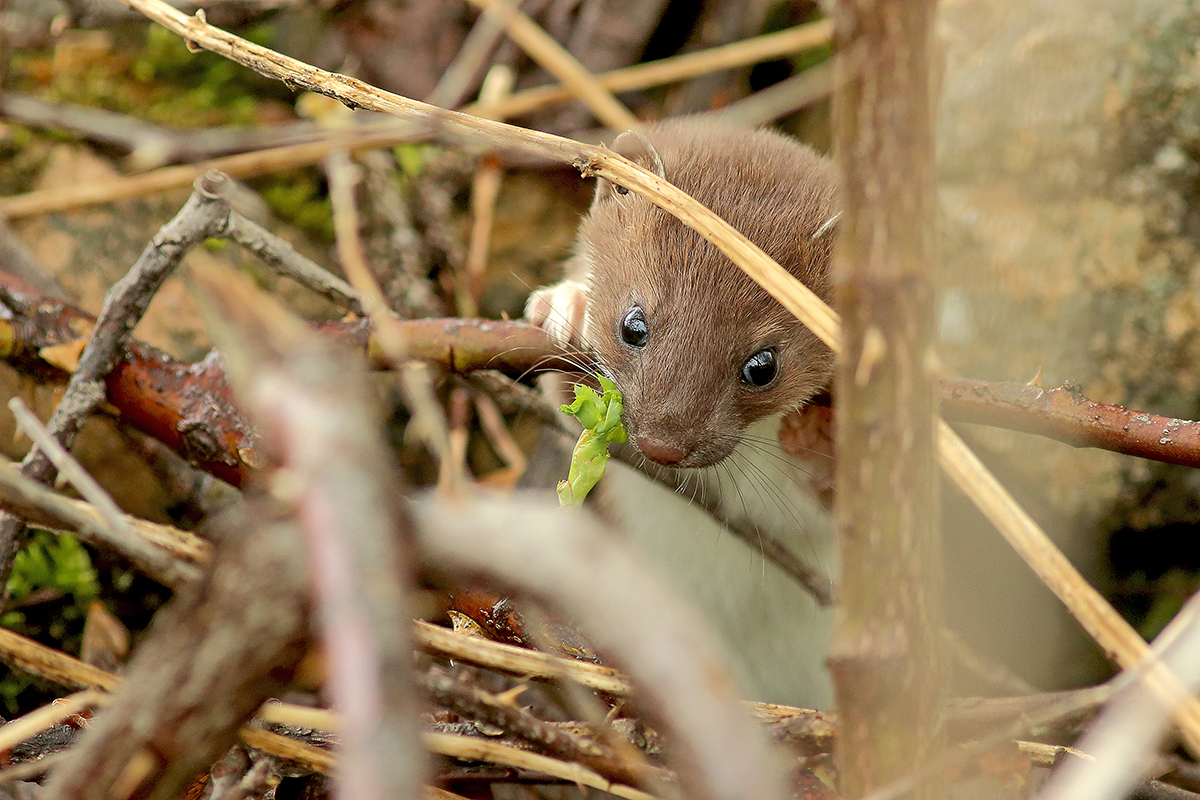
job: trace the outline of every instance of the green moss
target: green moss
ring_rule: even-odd
[[[333,242],[332,210],[327,195],[323,179],[315,169],[298,169],[280,173],[258,183],[256,187],[277,217],[281,220],[300,229],[326,243]]]
[[[18,553],[8,585],[10,603],[19,606],[0,615],[0,626],[49,642],[69,653],[77,650],[89,604],[100,596],[100,582],[89,552],[73,536],[35,529],[27,545]],[[44,691],[42,684],[23,675],[9,673],[0,683],[0,701],[6,714],[13,715],[28,710],[28,698],[32,695],[41,696]],[[38,592],[53,592],[49,601],[20,608],[20,601]]]
[[[422,173],[426,160],[428,145],[420,143],[397,145],[393,150],[393,154],[402,174],[406,177],[417,177]]]
[[[218,55],[209,52],[191,53],[179,36],[159,26],[150,24],[143,32],[122,31],[108,52],[102,50],[69,69],[59,69],[50,51],[27,51],[15,54],[10,71],[13,87],[54,100],[97,107],[158,123],[187,128],[221,125],[248,125],[279,117],[279,104],[292,105],[292,94],[288,89]],[[238,33],[257,43],[268,44],[273,36],[272,26],[264,25]],[[264,113],[268,105],[272,107],[271,114]]]
[[[47,531],[35,531],[29,542],[17,555],[7,588],[9,598],[19,600],[38,590],[54,589],[73,599],[76,605],[86,606],[99,595],[99,581],[87,550],[72,536],[55,534]]]

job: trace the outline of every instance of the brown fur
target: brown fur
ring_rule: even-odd
[[[632,192],[623,194],[603,180],[591,210],[580,226],[576,248],[576,278],[587,283],[585,343],[624,394],[626,424],[633,440],[644,434],[688,454],[677,466],[700,467],[717,463],[729,455],[749,423],[799,406],[827,383],[831,369],[831,353],[805,327],[710,244],[673,217]],[[696,120],[682,120],[649,128],[645,140],[625,135],[614,149],[653,170],[657,162],[645,142],[659,155],[666,178],[720,215],[825,299],[829,296],[828,268],[833,234],[813,235],[835,214],[835,178],[830,162],[796,141],[775,132],[722,126]],[[743,364],[757,351],[775,346],[779,373],[773,383],[760,389],[740,381]],[[650,333],[644,349],[631,348],[621,340],[620,323],[634,303],[642,306]]]

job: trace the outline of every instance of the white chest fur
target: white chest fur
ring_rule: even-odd
[[[832,689],[825,666],[833,613],[832,608],[821,608],[798,583],[684,499],[617,462],[606,478],[605,498],[619,516],[626,534],[680,590],[694,599],[729,646],[733,672],[746,699],[822,708],[832,706]],[[829,513],[797,484],[798,468],[780,451],[776,439],[779,421],[776,417],[753,425],[735,454],[720,465],[704,470],[704,491],[719,493],[727,510],[783,541],[798,557],[836,581],[837,547]]]

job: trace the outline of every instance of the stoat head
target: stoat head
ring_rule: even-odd
[[[625,421],[632,441],[652,461],[682,467],[708,467],[728,457],[750,422],[797,407],[828,383],[833,365],[829,348],[714,247],[672,216],[620,186],[601,179],[592,208],[581,225],[575,251],[590,268],[583,340],[624,395]],[[613,149],[670,181],[724,218],[824,299],[830,296],[828,273],[833,237],[835,179],[831,163],[805,146],[781,134],[686,120],[657,125],[640,134],[624,134]]]

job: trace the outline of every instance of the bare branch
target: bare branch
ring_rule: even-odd
[[[418,737],[408,638],[407,588],[412,584],[411,566],[407,530],[398,477],[370,402],[364,364],[357,365],[239,273],[214,271],[197,275],[213,337],[222,348],[232,380],[293,484],[282,499],[293,506],[308,553],[317,599],[317,612],[330,670],[328,685],[333,701],[346,717],[343,748],[345,763],[338,789],[341,796],[362,799],[412,796],[425,770]]]

